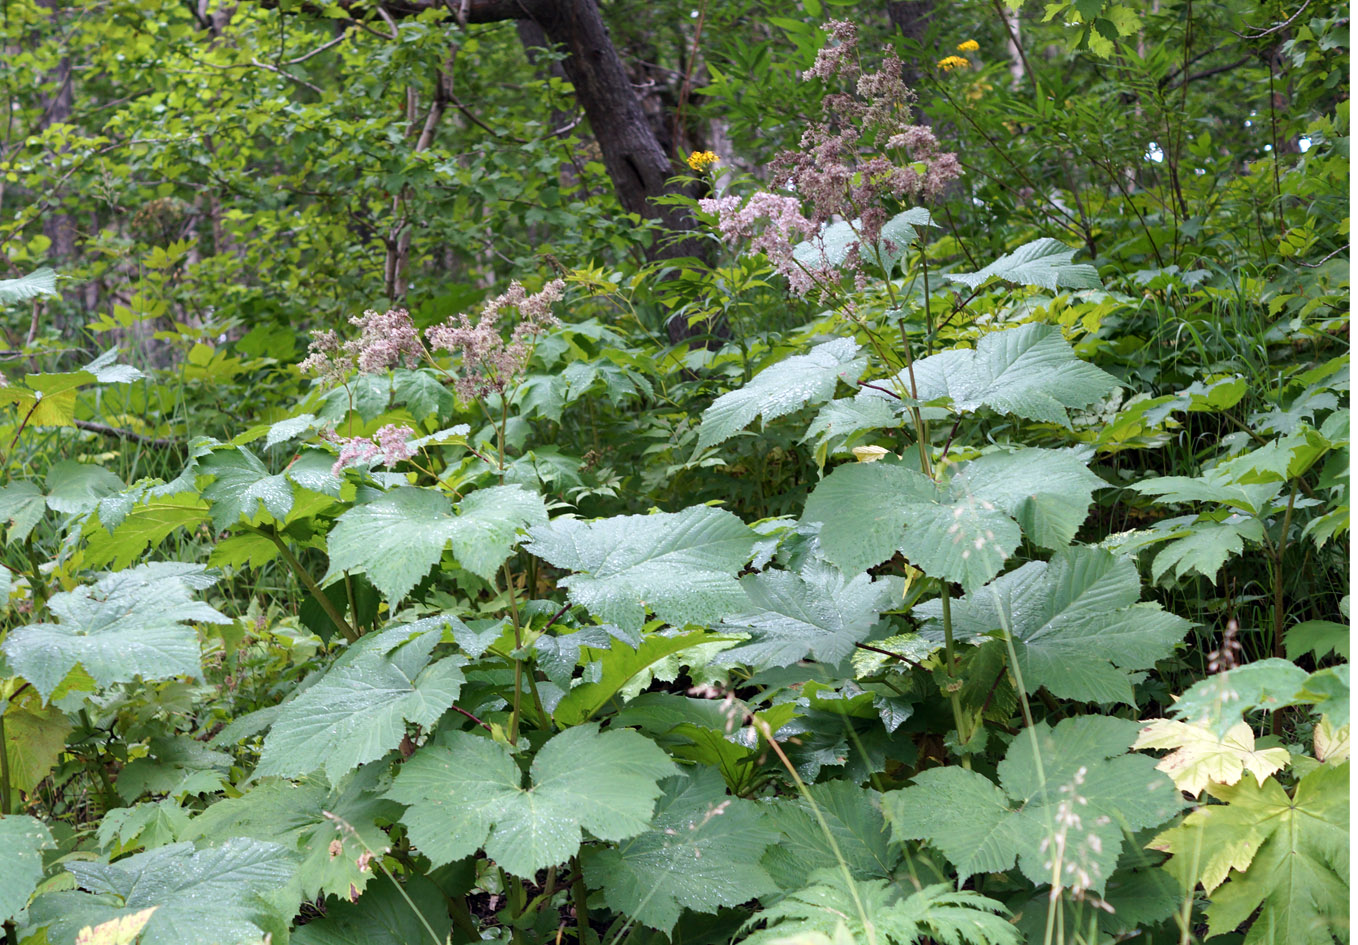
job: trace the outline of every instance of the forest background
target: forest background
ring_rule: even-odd
[[[1348,942],[1349,5],[1337,2],[805,0],[606,0],[5,0],[0,5],[0,321],[1,325],[0,919],[6,943],[689,943]]]

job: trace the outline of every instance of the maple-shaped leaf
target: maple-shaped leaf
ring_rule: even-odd
[[[1009,283],[1055,290],[1059,287],[1095,289],[1103,288],[1097,269],[1089,264],[1076,264],[1071,261],[1076,251],[1052,238],[1040,238],[1022,246],[996,260],[977,272],[969,273],[946,273],[945,279],[974,288],[980,287],[992,279],[1000,279]]]
[[[901,600],[903,579],[889,576],[873,580],[864,572],[848,578],[823,560],[808,563],[799,573],[773,569],[741,578],[741,584],[750,602],[747,612],[722,620],[721,628],[752,634],[750,641],[719,656],[721,663],[745,663],[760,668],[787,666],[809,657],[834,666],[854,652],[854,644],[867,638],[883,612]]]
[[[446,657],[430,663],[431,652],[440,641],[445,620],[430,617],[409,625],[395,627],[369,635],[350,645],[320,679],[291,701],[284,704],[263,744],[257,775],[301,776],[323,767],[330,782],[336,785],[347,772],[398,747],[409,723],[431,727],[455,701],[464,680],[461,657]]]
[[[768,366],[742,387],[721,395],[703,412],[697,446],[701,450],[726,440],[748,425],[759,415],[765,422],[790,413],[807,404],[822,403],[831,398],[837,385],[841,380],[850,385],[855,384],[867,364],[865,357],[857,357],[858,344],[849,338],[838,338],[815,347],[808,354],[789,357]]]
[[[292,781],[267,777],[240,796],[217,801],[198,814],[180,834],[178,839],[219,841],[235,837],[249,837],[281,844],[297,868],[288,888],[295,901],[314,900],[319,896],[332,895],[347,897],[363,891],[374,874],[372,870],[359,865],[366,850],[384,849],[391,840],[377,822],[396,822],[401,808],[376,792],[386,773],[385,766],[374,762],[344,777],[333,787],[323,778],[308,776]]]
[[[399,884],[385,877],[368,888],[355,903],[346,896],[327,902],[325,915],[297,927],[290,933],[290,945],[433,945],[433,941],[447,942],[450,924],[447,895],[434,882],[415,872]],[[464,937],[455,937],[451,941],[465,941]]]
[[[478,490],[462,499],[455,514],[450,498],[432,489],[398,487],[342,514],[326,540],[331,564],[324,583],[338,578],[345,571],[362,571],[393,605],[402,600],[440,559],[449,544],[461,567],[491,582],[512,549],[519,531],[548,520],[542,497],[515,484]]]
[[[1183,806],[1171,780],[1155,768],[1155,761],[1147,756],[1125,753],[1135,737],[1137,723],[1112,717],[1084,716],[1061,721],[1053,728],[1043,721],[1015,737],[998,769],[999,785],[977,772],[954,766],[931,768],[914,777],[912,786],[883,795],[883,808],[898,840],[926,840],[944,854],[964,878],[977,873],[1009,870],[1017,858],[1020,869],[1035,884],[1051,883],[1053,849],[1062,850],[1061,875],[1063,884],[1102,892],[1123,848],[1124,835],[1163,823]]]
[[[836,867],[841,863],[857,878],[889,878],[901,857],[901,847],[890,842],[878,793],[844,780],[833,780],[807,786],[809,797],[782,798],[764,804],[768,821],[780,834],[779,842],[769,847],[763,861],[764,867],[784,890],[800,889],[810,870]]]
[[[811,239],[797,244],[792,251],[797,263],[813,270],[829,266],[838,267],[848,256],[851,248],[858,246],[861,259],[866,263],[878,265],[887,277],[918,236],[918,227],[937,227],[926,207],[913,207],[900,212],[881,226],[881,238],[875,246],[864,246],[861,241],[862,219],[836,221],[827,224]]]
[[[982,409],[1070,427],[1068,410],[1085,407],[1101,399],[1120,385],[1114,377],[1079,358],[1057,327],[1034,323],[983,335],[972,349],[952,349],[921,359],[895,377],[892,387],[923,402],[946,401],[958,413],[971,413]],[[861,391],[857,398],[866,400],[887,397],[880,389],[871,388]]]
[[[1041,546],[1056,549],[1070,542],[1084,519],[1094,491],[1106,484],[1087,469],[1085,462],[1069,450],[1024,449],[995,452],[949,468],[940,484],[902,463],[886,461],[840,465],[816,487],[806,504],[802,520],[820,524],[820,542],[826,558],[849,575],[868,569],[901,552],[910,562],[932,576],[961,583],[966,590],[976,589],[998,574],[1024,534]]]
[[[285,935],[288,921],[265,897],[288,880],[293,867],[282,846],[257,840],[236,838],[215,847],[195,851],[193,843],[178,843],[110,862],[71,860],[65,864],[82,890],[47,893],[37,898],[29,909],[29,925],[35,929],[46,927],[46,941],[56,943],[72,942],[81,929],[120,919],[152,907],[156,907],[140,938],[141,945],[256,945],[266,934]]]
[[[553,566],[577,572],[559,580],[574,603],[587,607],[600,621],[639,631],[649,610],[672,626],[712,622],[741,609],[746,598],[734,575],[750,558],[757,535],[731,512],[706,506],[694,506],[677,513],[619,516],[592,522],[562,519],[531,529],[527,549]]]
[[[1159,762],[1156,767],[1170,776],[1179,789],[1196,797],[1210,783],[1231,785],[1239,782],[1247,770],[1261,784],[1267,777],[1288,764],[1291,754],[1284,748],[1256,749],[1254,733],[1248,724],[1241,722],[1231,728],[1223,738],[1206,727],[1167,719],[1151,719],[1143,727],[1133,748],[1174,749]]]
[[[759,808],[753,801],[728,797],[723,779],[714,768],[698,768],[690,775],[666,779],[650,829],[613,847],[593,849],[582,857],[587,883],[602,890],[606,904],[616,912],[630,916],[642,924],[670,933],[684,909],[713,914],[721,906],[732,907],[778,889],[759,863],[766,847],[778,840],[778,833],[765,824]]]
[[[198,634],[189,622],[225,624],[232,621],[208,605],[193,599],[190,592],[208,587],[217,580],[198,566],[184,563],[152,563],[101,577],[95,584],[53,594],[48,603],[49,611],[59,622],[32,624],[14,629],[0,646],[14,671],[26,678],[46,700],[73,668],[80,665],[101,687],[141,678],[164,679],[182,675],[201,678],[202,672]]]
[[[271,474],[260,459],[243,446],[215,451],[201,459],[197,468],[200,474],[213,476],[213,481],[202,489],[201,495],[209,504],[214,528],[220,533],[242,520],[255,521],[261,505],[272,517],[280,522],[286,518],[293,505],[292,485],[285,474]]]
[[[43,877],[42,850],[53,846],[52,838],[46,825],[30,816],[22,814],[0,815],[0,850],[4,851],[4,868],[0,870],[0,922],[7,922],[27,904],[29,898]]]
[[[1030,562],[951,605],[952,631],[960,638],[981,644],[996,631],[1008,631],[1025,687],[1033,690],[1042,685],[1058,697],[1098,703],[1133,703],[1132,672],[1151,668],[1157,660],[1168,657],[1192,624],[1150,602],[1137,603],[1142,590],[1135,562],[1100,549],[1081,546],[1057,553],[1049,562]],[[929,621],[929,636],[938,641],[942,634],[942,604],[933,600],[915,609],[915,613]]]
[[[1215,734],[1224,737],[1241,719],[1242,713],[1261,708],[1272,710],[1294,704],[1300,691],[1308,680],[1306,671],[1287,660],[1276,658],[1268,658],[1210,676],[1190,687],[1169,710],[1171,714],[1188,721],[1203,725]]]
[[[649,739],[631,730],[601,732],[593,722],[568,729],[549,739],[535,756],[529,772],[531,787],[523,787],[523,774],[505,745],[463,731],[446,731],[404,763],[387,797],[409,806],[402,818],[412,841],[436,866],[466,857],[481,849],[509,874],[531,878],[541,869],[561,864],[579,851],[583,829],[604,841],[622,841],[646,831],[661,788],[657,782],[675,773],[673,762]]]
[[[1348,940],[1349,892],[1349,764],[1319,766],[1300,780],[1291,798],[1275,779],[1245,779],[1234,785],[1208,784],[1207,793],[1222,803],[1200,806],[1179,825],[1161,833],[1150,846],[1174,855],[1165,866],[1188,888],[1200,881],[1211,898],[1207,910],[1209,936],[1233,932],[1259,910],[1245,938],[1245,945],[1325,945]]]

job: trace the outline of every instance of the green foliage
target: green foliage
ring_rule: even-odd
[[[509,874],[532,878],[538,870],[562,864],[580,850],[582,827],[603,840],[622,841],[644,832],[650,825],[655,802],[662,792],[660,780],[673,773],[673,763],[641,734],[625,731],[600,732],[594,724],[573,727],[553,737],[537,752],[530,769],[531,787],[525,789],[515,759],[503,745],[467,732],[451,731],[420,751],[403,768],[386,796],[408,806],[402,817],[414,842],[436,865],[460,859],[484,847],[487,855]]]
[[[0,819],[0,845],[6,850],[9,864],[0,883],[0,921],[8,921],[24,908],[43,875],[41,851],[53,844],[47,825],[27,815],[8,815]]]

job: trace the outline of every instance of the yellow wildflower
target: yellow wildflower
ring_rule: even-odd
[[[977,41],[969,39],[957,45],[956,49],[959,52],[973,52],[979,50],[979,44]]]
[[[713,151],[693,151],[687,159],[688,166],[693,170],[697,172],[702,172],[712,165],[718,162],[719,158]]]
[[[952,55],[942,59],[937,62],[937,67],[946,71],[950,71],[956,68],[969,68],[970,64],[968,60],[960,56]]]

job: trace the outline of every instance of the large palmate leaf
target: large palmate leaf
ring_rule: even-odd
[[[446,899],[439,886],[415,873],[398,888],[390,876],[383,876],[355,902],[343,900],[327,904],[326,916],[300,926],[291,933],[290,945],[432,945],[431,938],[440,942],[446,941],[450,923]]]
[[[531,529],[528,549],[554,566],[578,572],[560,580],[574,603],[584,606],[603,621],[633,630],[641,629],[648,609],[661,619],[675,626],[712,622],[743,607],[745,596],[734,575],[750,558],[757,535],[729,511],[696,505],[677,513],[620,516],[589,523],[576,520],[557,520]]]
[[[1016,858],[1023,873],[1035,884],[1051,883],[1053,850],[1062,850],[1061,883],[1101,892],[1122,851],[1124,834],[1161,824],[1183,806],[1171,779],[1155,769],[1155,759],[1125,752],[1136,736],[1137,723],[1110,717],[1088,716],[1064,720],[1053,729],[1043,722],[1016,736],[998,769],[999,785],[977,772],[954,766],[928,769],[915,777],[912,786],[883,795],[883,807],[898,840],[928,840],[958,869],[960,876],[1011,869]]]
[[[102,687],[140,677],[162,679],[183,675],[202,677],[199,638],[189,621],[226,624],[232,621],[211,607],[190,597],[192,590],[205,588],[216,581],[199,566],[179,563],[151,563],[103,577],[94,584],[51,596],[48,609],[59,622],[27,625],[13,630],[0,647],[15,671],[29,681],[46,700],[71,670],[79,664]]]
[[[1232,786],[1209,784],[1206,791],[1222,803],[1198,807],[1183,823],[1160,834],[1151,846],[1174,855],[1166,866],[1188,888],[1200,881],[1211,899],[1207,909],[1209,936],[1231,932],[1260,910],[1245,938],[1246,945],[1324,945],[1348,940],[1349,890],[1349,765],[1320,765],[1300,780],[1291,798],[1273,777],[1260,783],[1247,778]]]
[[[724,619],[721,628],[752,634],[751,641],[721,655],[720,661],[744,663],[760,668],[790,665],[809,656],[824,663],[837,664],[853,653],[855,644],[865,639],[877,623],[880,613],[901,599],[903,581],[895,576],[873,580],[864,572],[846,580],[841,572],[819,559],[806,565],[800,573],[771,570],[740,579],[750,604],[745,613]]]
[[[431,618],[365,637],[351,646],[316,682],[283,707],[264,742],[257,774],[291,776],[307,774],[323,767],[332,785],[354,768],[378,758],[399,745],[409,723],[431,727],[454,702],[464,681],[461,657],[446,657],[430,664],[430,655],[442,636],[443,619]]]
[[[1052,238],[1041,238],[1024,245],[996,260],[977,272],[944,274],[948,280],[974,288],[981,286],[992,279],[999,279],[1013,284],[1038,287],[1053,290],[1059,287],[1094,289],[1103,288],[1097,269],[1089,264],[1076,264],[1071,261],[1076,251]]]
[[[889,842],[878,794],[845,780],[833,780],[808,786],[808,796],[776,800],[765,805],[767,820],[780,833],[780,839],[766,853],[762,864],[782,889],[789,890],[801,889],[809,872],[821,868],[837,868],[841,861],[856,878],[889,878],[901,857],[901,848]]]
[[[1133,747],[1137,749],[1156,748],[1174,750],[1157,763],[1157,768],[1170,776],[1179,789],[1196,797],[1210,783],[1230,785],[1238,783],[1247,771],[1260,783],[1290,762],[1290,755],[1285,747],[1256,749],[1254,733],[1247,723],[1239,722],[1223,737],[1219,737],[1203,726],[1166,719],[1152,719],[1147,721]]]
[[[101,499],[123,488],[122,480],[111,471],[95,465],[64,460],[53,465],[49,470],[46,479],[46,505],[54,511],[65,514],[85,513],[95,507]]]
[[[586,880],[592,887],[601,887],[609,908],[669,934],[684,909],[710,913],[776,891],[777,887],[759,863],[766,846],[778,840],[778,833],[766,825],[755,802],[727,796],[723,779],[714,768],[699,768],[690,776],[667,778],[650,829],[611,848],[593,849],[583,857]]]
[[[602,840],[619,842],[647,830],[660,788],[658,781],[675,773],[673,762],[650,740],[631,730],[600,732],[596,724],[584,724],[556,734],[537,752],[530,769],[531,787],[524,789],[522,774],[507,748],[489,739],[461,731],[443,732],[435,743],[423,747],[403,765],[387,797],[410,806],[402,818],[415,845],[437,865],[469,856],[481,848],[501,867],[515,876],[533,877],[538,870],[563,863],[579,851],[583,828]]]
[[[437,564],[449,543],[456,558],[465,569],[491,582],[511,550],[519,530],[548,520],[541,497],[514,484],[478,490],[462,500],[455,515],[449,498],[431,489],[399,487],[343,514],[327,539],[331,567],[325,581],[335,579],[345,571],[364,571],[372,583],[394,604],[400,600]]]
[[[288,880],[293,867],[282,846],[253,839],[233,839],[219,846],[195,851],[193,843],[177,843],[109,863],[74,860],[66,864],[84,891],[48,893],[38,897],[30,908],[29,921],[33,929],[47,927],[47,941],[57,945],[70,945],[81,928],[117,919],[151,907],[156,907],[139,941],[144,945],[254,945],[267,933],[285,935],[288,921],[264,897]]]
[[[1192,685],[1169,710],[1171,714],[1189,722],[1202,725],[1219,737],[1225,737],[1241,719],[1243,713],[1259,708],[1272,710],[1294,704],[1307,679],[1306,671],[1285,659],[1269,658],[1210,676]]]
[[[249,837],[281,844],[297,868],[288,887],[294,901],[312,900],[325,895],[350,896],[363,890],[374,874],[371,868],[359,867],[365,851],[385,849],[391,840],[376,821],[396,822],[401,808],[375,793],[386,773],[383,765],[374,763],[345,776],[333,787],[323,779],[307,776],[296,782],[270,778],[262,781],[241,796],[213,802],[180,833],[179,839],[220,841],[234,837]]]
[[[1058,552],[1050,562],[1029,562],[951,605],[952,631],[960,638],[980,643],[996,631],[1007,631],[1013,643],[1024,685],[1030,691],[1042,686],[1058,697],[1088,702],[1133,704],[1133,671],[1148,669],[1172,652],[1192,624],[1150,602],[1138,603],[1140,584],[1135,562],[1096,548],[1080,547]],[[916,613],[930,621],[930,636],[941,640],[941,603],[932,600],[916,609]]]
[[[858,245],[861,257],[866,262],[879,265],[885,275],[889,274],[918,236],[918,227],[935,226],[927,207],[914,207],[897,214],[882,226],[881,239],[876,246],[863,246],[861,242],[862,220],[838,221],[826,224],[814,238],[795,245],[793,253],[796,261],[808,269],[815,270],[829,266],[837,267],[847,258],[851,248]]]
[[[751,945],[776,945],[780,943],[825,942],[875,942],[879,945],[913,945],[928,940],[961,945],[1021,945],[1020,931],[1002,917],[1006,910],[1000,903],[969,890],[954,891],[948,883],[928,886],[903,896],[905,885],[879,880],[846,879],[841,871],[825,869],[810,873],[808,884],[752,918],[768,925],[742,940]]]
[[[950,469],[944,482],[937,483],[905,465],[886,461],[840,465],[816,487],[806,504],[803,521],[821,523],[820,538],[825,557],[848,575],[865,570],[901,552],[910,562],[932,576],[961,583],[967,590],[978,588],[996,575],[1020,541],[1020,527],[1035,544],[1058,549],[1070,541],[1084,518],[1094,490],[1104,485],[1073,452],[1022,448],[1009,453],[992,453]]]
[[[43,876],[42,850],[53,845],[49,829],[41,822],[27,815],[12,814],[0,817],[0,851],[4,851],[4,868],[0,870],[0,922],[7,922],[24,907]]]
[[[258,457],[243,447],[213,452],[199,461],[198,472],[215,477],[201,492],[202,497],[209,502],[214,529],[220,532],[234,525],[242,519],[250,521],[255,518],[261,505],[275,519],[281,521],[288,515],[293,503],[292,485],[284,474],[271,474]]]
[[[953,409],[964,414],[983,409],[1070,427],[1068,408],[1082,408],[1102,398],[1119,385],[1115,377],[1078,358],[1057,327],[1032,323],[982,336],[974,349],[950,349],[913,363],[914,390],[921,401],[950,400]],[[907,393],[912,390],[910,372],[902,372],[895,381]],[[870,389],[858,395],[864,398],[886,397],[882,392]]]
[[[16,279],[8,279],[0,280],[0,306],[40,296],[56,294],[56,282],[57,274],[51,268],[43,267]]]
[[[866,366],[866,358],[857,357],[858,344],[849,338],[838,338],[820,345],[807,354],[786,358],[766,368],[741,388],[721,395],[703,412],[697,447],[701,450],[721,442],[743,429],[759,415],[764,422],[789,413],[807,404],[822,403],[831,398],[839,381],[854,385]]]

